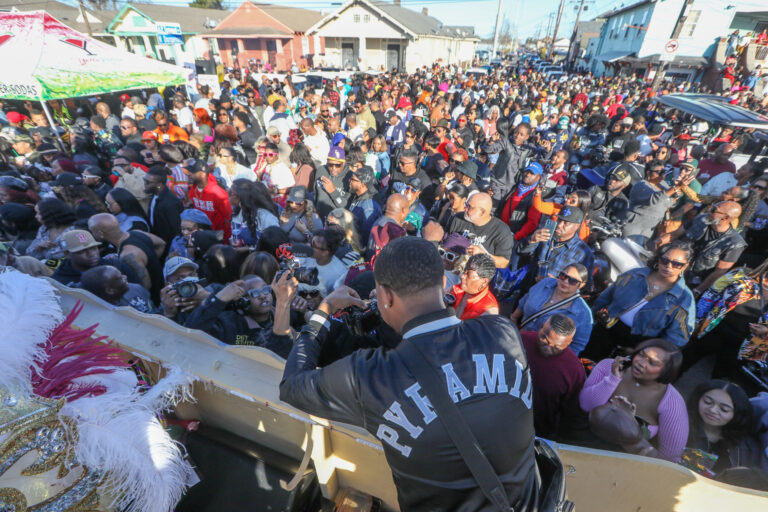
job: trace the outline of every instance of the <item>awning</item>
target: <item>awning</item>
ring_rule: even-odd
[[[630,52],[625,50],[626,51],[615,51],[607,52],[600,54],[597,58],[601,61],[611,63],[618,61],[624,60],[628,57],[634,56],[634,52]]]
[[[3,65],[0,69],[0,98],[15,99],[42,100],[79,97],[116,91],[182,84],[186,82],[189,69],[146,58],[109,45],[82,34],[66,26],[43,11],[24,12],[0,13],[0,61]]]
[[[672,61],[668,61],[670,66],[686,66],[695,67],[706,66],[709,62],[708,58],[696,56],[675,56]],[[649,64],[650,62],[657,63],[661,54],[653,54],[636,59],[636,62]]]

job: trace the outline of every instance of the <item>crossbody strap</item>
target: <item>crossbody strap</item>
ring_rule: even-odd
[[[499,477],[480,447],[478,442],[455,403],[450,398],[442,378],[433,364],[429,362],[423,351],[411,340],[404,340],[398,349],[401,353],[403,362],[422,388],[439,418],[443,423],[448,433],[474,478],[489,501],[494,504],[499,512],[514,512]]]
[[[565,305],[570,303],[577,299],[577,298],[581,296],[577,293],[569,297],[562,300],[544,309],[539,311],[524,321],[520,323],[519,329],[522,330],[524,326],[531,322],[552,311],[560,308]]]

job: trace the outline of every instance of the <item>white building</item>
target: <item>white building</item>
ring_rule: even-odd
[[[642,77],[648,71],[652,63],[654,71],[660,55],[665,54],[665,46],[670,39],[685,0],[642,0],[633,4],[602,15],[606,20],[602,27],[596,51],[590,63],[590,68],[596,75],[609,74],[627,74],[636,73]],[[678,48],[667,72],[667,76],[685,80],[693,79],[702,67],[708,64],[710,58],[716,50],[719,38],[727,35],[735,15],[740,12],[766,11],[766,1],[748,0],[693,0],[686,13],[687,18],[677,39]]]
[[[363,0],[349,0],[337,10],[322,19],[307,31],[308,35],[318,35],[325,38],[325,55],[320,58],[321,62],[330,67],[383,70],[396,69],[411,72],[424,65],[428,66],[437,61],[447,64],[468,64],[472,61],[479,38],[475,36],[473,27],[448,27],[429,15],[426,8],[418,12],[401,7],[398,0],[393,4]]]

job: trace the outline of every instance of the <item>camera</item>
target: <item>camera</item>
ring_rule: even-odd
[[[206,280],[195,277],[186,277],[173,284],[172,287],[181,298],[192,298],[198,293],[198,286],[204,286]]]
[[[285,272],[289,272],[291,276],[297,279],[299,283],[307,284],[316,287],[319,283],[317,267],[303,267],[298,260],[294,257],[291,244],[282,244],[275,253],[278,257],[280,265],[276,278],[280,279]]]
[[[356,336],[364,336],[375,330],[381,322],[381,318],[376,299],[370,301],[365,309],[355,306],[351,306],[342,310],[339,315],[342,320],[351,333]]]

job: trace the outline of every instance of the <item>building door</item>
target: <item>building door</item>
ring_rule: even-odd
[[[272,39],[266,41],[267,55],[267,60],[274,70],[276,67],[276,53],[277,55],[276,41]]]
[[[352,68],[357,65],[357,58],[355,52],[354,43],[350,42],[342,42],[342,67],[346,69],[347,68]]]
[[[398,70],[400,69],[400,44],[388,44],[386,54],[386,69],[389,71],[393,69]]]

